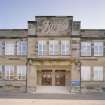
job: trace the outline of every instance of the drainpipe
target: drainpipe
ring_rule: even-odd
[[[28,66],[28,61],[27,59],[26,66],[26,87],[25,91],[27,94],[27,78]]]
[[[27,59],[26,66],[27,67],[26,70],[26,89],[25,91],[27,94],[28,90],[27,92],[28,88],[27,84],[28,78],[28,73],[30,62],[29,64],[30,60],[31,59]]]

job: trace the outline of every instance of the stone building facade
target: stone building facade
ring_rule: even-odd
[[[13,92],[18,92],[41,93],[63,93],[67,94],[75,92],[105,92],[105,64],[104,66],[105,58],[105,30],[101,29],[81,29],[81,21],[73,21],[73,16],[36,16],[35,21],[28,21],[28,29],[0,29],[0,91]]]

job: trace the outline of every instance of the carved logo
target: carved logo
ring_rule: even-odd
[[[69,24],[68,20],[66,19],[56,19],[58,20],[54,19],[46,20],[48,19],[41,21],[40,21],[38,25],[40,25],[36,27],[38,27],[37,33],[38,31],[38,34],[46,34],[49,35],[47,34],[51,35],[49,34],[54,35],[64,34],[68,32]]]

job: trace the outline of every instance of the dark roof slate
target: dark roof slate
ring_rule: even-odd
[[[105,37],[105,29],[81,29],[81,37],[101,37],[99,38],[104,37]]]
[[[0,29],[0,37],[27,37],[27,31],[28,33],[27,29]]]

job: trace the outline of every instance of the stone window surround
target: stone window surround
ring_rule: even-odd
[[[18,71],[17,71],[18,69],[17,68],[18,66],[25,66],[25,73],[26,73],[27,70],[27,66],[25,64],[17,64],[17,65],[7,64],[5,65],[5,64],[2,64],[0,65],[1,68],[0,69],[3,72],[0,74],[1,77],[0,80],[6,80],[6,81],[8,80],[11,81],[12,80],[12,81],[15,81],[16,80],[16,81],[20,81],[20,80],[26,80],[26,74],[25,74],[25,78],[23,78],[23,74],[21,74],[19,75],[17,74]],[[13,67],[13,75],[12,76],[13,76],[13,79],[10,78],[10,75],[7,75],[8,76],[8,78],[5,77],[6,76],[6,74],[5,74],[6,72],[5,72],[5,67],[10,66]],[[19,76],[22,76],[22,78],[19,79]],[[9,70],[9,72],[11,71]],[[22,72],[21,72],[22,73]],[[9,73],[10,74],[10,73]]]
[[[47,49],[46,47],[47,51],[46,50],[47,54],[43,55],[43,54],[39,56],[70,56],[71,55],[71,49],[70,51],[71,48],[71,40],[65,39],[52,39],[54,40],[49,39],[49,40],[47,39],[40,39],[38,40],[37,41],[37,47],[38,45],[38,41],[42,41],[40,40],[46,41],[46,43]],[[51,40],[52,41],[58,41],[59,47],[58,52],[57,50],[58,54],[49,54],[49,41]],[[70,42],[69,48],[70,52],[69,50],[70,53],[68,54],[62,54],[61,49],[61,41],[65,41],[66,40]],[[37,55],[39,55],[38,52],[38,46],[37,49]],[[57,46],[56,47],[57,49]],[[43,50],[44,52],[44,49]],[[67,50],[66,49],[66,51],[67,51]]]
[[[20,40],[20,42],[24,41],[28,42],[27,41],[26,39],[20,39],[16,40],[14,39],[10,39],[6,40],[8,39],[2,39],[4,40],[0,40],[1,44],[0,42],[1,46],[0,50],[1,49],[3,51],[0,52],[0,56],[26,56],[28,51],[28,45],[27,48],[26,54],[17,54],[17,42],[19,42]],[[9,42],[13,42],[15,44],[14,53],[15,54],[9,55],[5,54],[5,45],[6,41]],[[27,44],[27,43],[26,42],[26,44]]]
[[[90,67],[90,79],[89,80],[82,80],[82,77],[81,77],[81,82],[98,82],[99,81],[99,82],[103,82],[104,81],[104,66],[103,65],[98,65],[98,66],[97,65],[96,66],[94,65],[94,66],[91,66],[91,65],[81,65],[81,67]],[[95,67],[102,67],[102,71],[103,71],[102,78],[100,80],[97,79],[98,80],[94,79],[94,69]],[[82,74],[80,74],[82,76]],[[81,72],[80,72],[81,73]],[[103,78],[103,79],[102,79]]]
[[[80,56],[83,57],[103,57],[104,55],[104,47],[105,43],[104,40],[81,40],[80,45]],[[91,44],[91,55],[89,56],[82,56],[81,51],[81,42],[90,42]],[[96,56],[94,54],[94,42],[103,42],[103,55],[102,55],[98,56],[100,55]]]

